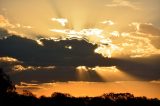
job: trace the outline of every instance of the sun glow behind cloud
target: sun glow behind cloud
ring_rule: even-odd
[[[135,1],[123,0],[110,0],[112,1],[105,0],[101,1],[97,0],[36,0],[30,0],[30,2],[27,0],[20,1],[18,0],[10,1],[12,0],[2,0],[0,6],[0,15],[0,29],[1,33],[0,34],[0,40],[5,34],[5,38],[14,34],[18,36],[22,36],[33,40],[37,42],[40,47],[44,47],[43,40],[52,40],[57,42],[67,40],[74,40],[72,39],[84,40],[88,43],[98,47],[92,52],[99,54],[106,59],[106,62],[108,62],[109,58],[125,59],[126,58],[130,60],[132,59],[151,58],[155,55],[160,55],[160,50],[159,46],[160,34],[159,14],[157,14],[159,11],[159,0],[146,1],[144,0]],[[116,65],[103,67],[99,66],[91,67],[83,66],[79,66],[75,69],[75,73],[78,73],[77,79],[86,81],[90,78],[90,74],[95,74],[99,76],[105,81],[122,80],[140,80],[133,75],[131,75],[124,70],[120,70]],[[11,69],[19,73],[28,70],[55,70],[55,67],[45,66],[47,67],[39,66],[26,66],[22,64],[18,63],[13,65]],[[18,60],[11,57],[1,57],[0,61],[5,62],[19,62]],[[70,45],[66,45],[63,47],[69,51],[74,50],[74,46]],[[79,92],[75,92],[72,94],[82,94]],[[63,91],[64,86],[58,91]],[[143,87],[149,87],[144,84]],[[51,91],[54,89],[50,89]],[[47,93],[46,91],[43,92]]]
[[[103,81],[114,81],[119,80],[120,82],[121,79],[126,80],[130,80],[137,79],[120,70],[115,66],[105,67],[98,67],[98,66],[94,68],[91,70],[95,70],[98,74],[99,75],[105,80]]]
[[[109,37],[105,37],[105,34],[104,34],[102,29],[98,29],[97,28],[93,29],[83,29],[79,31],[71,30],[68,29],[66,30],[53,29],[50,31],[66,35],[66,38],[71,39],[77,39],[86,40],[86,41],[91,43],[93,44],[97,44],[99,45],[97,49],[95,49],[95,53],[103,54],[101,55],[105,57],[110,57],[108,58],[112,57],[112,52],[119,50],[119,47],[113,44],[111,39]]]
[[[123,80],[121,81],[130,80],[138,80],[138,78],[134,78],[134,77],[120,70],[115,66],[106,67],[102,67],[98,66],[94,67],[78,66],[76,69],[76,70],[78,73],[78,78],[83,81],[84,81],[88,78],[89,78],[90,73],[89,75],[89,73],[93,72],[97,72],[95,73],[98,74],[105,82],[110,81],[118,81],[116,80],[120,81]]]
[[[60,40],[71,39],[81,39],[85,40],[90,43],[99,45],[96,50],[95,48],[95,53],[98,53],[105,57],[119,57],[122,55],[126,55],[133,58],[140,57],[149,56],[159,54],[159,50],[152,46],[151,41],[140,33],[138,37],[136,34],[138,33],[140,25],[138,22],[133,22],[133,19],[129,17],[126,20],[125,15],[117,16],[114,11],[114,8],[119,8],[123,10],[127,8],[132,9],[124,12],[129,13],[133,13],[134,17],[138,16],[138,17],[145,17],[138,14],[134,15],[134,11],[140,12],[143,7],[139,4],[135,2],[118,0],[114,0],[105,5],[104,5],[106,1],[97,4],[97,0],[91,4],[91,0],[85,1],[77,1],[79,0],[74,1],[70,0],[66,2],[63,0],[63,4],[61,1],[50,1],[46,0],[46,1],[41,0],[39,3],[40,8],[28,4],[27,1],[19,2],[21,5],[17,7],[12,6],[8,7],[11,2],[1,2],[5,4],[2,9],[3,12],[5,7],[5,15],[10,14],[11,16],[7,19],[2,16],[0,17],[1,23],[1,27],[8,27],[10,31],[16,31],[23,34],[23,36],[34,39],[36,39],[38,44],[43,45],[40,41],[38,36],[42,36],[42,38],[56,38]],[[126,31],[120,31],[129,24],[131,28],[133,25],[136,29],[135,33],[131,32],[127,32],[129,28],[126,28]],[[25,17],[24,10],[32,12],[34,14],[31,16]],[[103,12],[97,12],[100,5]],[[103,13],[109,9],[109,14],[105,15]],[[27,9],[21,7],[24,2]],[[15,17],[14,15],[18,11],[19,15]],[[37,3],[36,1],[32,1],[33,5]],[[131,19],[130,23],[126,23],[124,23]],[[47,12],[46,16],[42,14]],[[116,17],[121,17],[118,19],[114,18]],[[54,3],[54,6],[50,5]],[[7,21],[11,19],[13,21]],[[34,23],[33,20],[37,20]],[[12,17],[14,17],[14,22]],[[38,12],[41,11],[41,14]],[[57,25],[60,24],[61,26]],[[14,4],[17,5],[17,3]],[[103,3],[103,8],[102,6]],[[136,17],[135,20],[136,21]]]

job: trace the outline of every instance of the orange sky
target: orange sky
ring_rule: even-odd
[[[41,95],[50,96],[53,92],[57,92],[68,93],[74,96],[98,96],[103,94],[104,93],[108,93],[112,92],[117,93],[128,93],[128,92],[133,94],[136,96],[145,96],[151,98],[160,98],[160,90],[159,92],[160,87],[160,83],[158,82],[154,82],[136,81],[121,81],[119,82],[99,82],[101,83],[95,82],[72,82],[64,83],[66,82],[49,83],[37,85],[19,86],[17,86],[17,91],[20,92],[23,90],[21,89],[26,89],[31,91],[38,96],[43,96]]]

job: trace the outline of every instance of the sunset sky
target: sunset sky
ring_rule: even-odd
[[[18,93],[25,89],[29,90],[38,96],[44,95],[49,96],[54,92],[60,92],[69,93],[74,96],[97,96],[106,93],[113,92],[117,93],[122,92],[129,92],[139,96],[155,97],[160,98],[160,20],[160,16],[159,12],[160,8],[160,0],[0,0],[0,67],[2,67],[6,73],[10,75],[12,81],[16,84]]]

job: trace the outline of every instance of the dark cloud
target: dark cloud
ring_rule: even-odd
[[[53,82],[55,81],[58,82],[77,81],[85,81],[96,82],[100,82],[105,81],[94,71],[90,71],[92,70],[83,73],[83,78],[81,78],[80,80],[78,71],[75,70],[75,67],[58,67],[53,70],[41,70],[41,69],[34,71],[29,71],[25,70],[27,71],[14,72],[10,73],[11,77],[15,83],[18,83],[22,81],[31,83],[33,80],[37,82],[35,83],[40,83]]]
[[[160,63],[160,56],[158,55],[159,56],[155,56],[143,58],[127,59],[119,59],[115,58],[114,60],[114,58],[110,59],[109,63],[112,64],[114,64],[119,69],[132,76],[134,76],[139,79],[144,80],[159,80],[160,78],[160,68],[158,64]]]
[[[83,75],[81,74],[82,75],[80,79],[79,73],[74,66],[60,66],[53,69],[48,70],[44,69],[40,69],[32,70],[27,70],[16,72],[12,72],[10,73],[11,77],[14,81],[14,82],[18,83],[22,81],[27,82],[37,81],[39,83],[51,82],[56,81],[60,82],[73,81],[82,81],[97,82],[101,82],[106,81],[101,78],[97,72],[93,70],[83,71]],[[131,60],[125,59],[119,59],[111,58],[113,59],[108,59],[108,64],[105,65],[108,66],[118,66],[116,67],[122,71],[122,72],[127,73],[127,74],[136,78],[135,80],[137,80],[137,78],[141,80],[159,80],[160,76],[160,67],[158,67],[160,62],[160,55],[158,58],[157,56],[150,59],[146,58],[144,58]],[[117,80],[120,81],[124,81],[129,79],[123,78]],[[114,80],[112,81],[118,81],[116,80],[118,79]]]
[[[89,66],[94,66],[98,64],[100,65],[105,63],[107,60],[99,55],[94,53],[94,49],[98,46],[94,45],[93,45],[83,40],[62,40],[57,42],[57,41],[43,39],[43,40],[40,41],[45,45],[43,46],[39,45],[36,41],[29,39],[16,36],[11,36],[6,39],[1,39],[0,42],[0,47],[1,53],[0,51],[0,56],[6,56],[13,57],[30,65],[47,65],[66,66],[64,65],[71,66],[78,66],[82,65]],[[65,47],[68,46],[72,46],[72,49],[69,49]]]
[[[11,78],[17,83],[22,81],[27,82],[31,82],[34,80],[40,82],[65,81],[103,81],[101,78],[95,71],[91,70],[88,71],[83,73],[85,77],[83,78],[85,79],[78,79],[78,72],[74,69],[78,66],[94,67],[97,66],[115,66],[119,69],[131,75],[139,78],[143,80],[156,80],[160,78],[160,69],[159,65],[160,61],[160,56],[150,57],[136,59],[127,58],[129,59],[117,58],[110,58],[110,59],[102,57],[101,55],[94,53],[94,51],[97,46],[87,42],[83,40],[64,40],[58,41],[43,39],[41,41],[43,44],[43,46],[40,45],[34,40],[29,39],[20,37],[15,35],[11,36],[7,37],[9,38],[0,39],[0,57],[4,57],[7,56],[15,58],[24,63],[21,63],[7,64],[3,62],[0,62],[2,68],[3,67],[8,67],[10,66],[11,68],[4,68],[7,70],[12,69],[12,67],[16,64],[16,65],[29,66],[56,66],[56,69],[52,70],[46,70],[43,68],[38,69],[34,70],[28,70],[26,67],[26,70],[18,72],[10,72]],[[65,47],[72,46],[72,50]]]

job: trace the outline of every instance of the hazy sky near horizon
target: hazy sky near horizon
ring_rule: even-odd
[[[11,77],[15,84],[18,84],[19,88],[24,87],[19,83],[24,82],[26,85],[26,89],[32,82],[44,87],[45,83],[74,81],[78,83],[79,81],[90,82],[98,82],[93,85],[96,86],[100,82],[112,82],[114,86],[116,81],[140,81],[135,83],[139,85],[142,80],[145,85],[154,89],[148,89],[142,93],[142,96],[146,92],[155,90],[154,94],[146,94],[153,98],[155,93],[160,93],[157,89],[159,88],[160,73],[160,69],[159,65],[160,61],[160,14],[158,14],[160,9],[160,0],[0,0],[0,65]],[[134,93],[141,94],[137,92],[141,89],[134,88],[129,90],[134,90]],[[125,82],[127,87],[131,88],[134,86],[126,82]],[[80,94],[79,92],[75,90],[73,94]],[[156,81],[155,85],[149,82]],[[99,86],[101,90],[103,86]],[[102,83],[106,86],[108,84]],[[87,88],[90,89],[91,85]],[[59,87],[63,87],[63,83],[62,85]],[[112,89],[111,85],[109,89]]]

